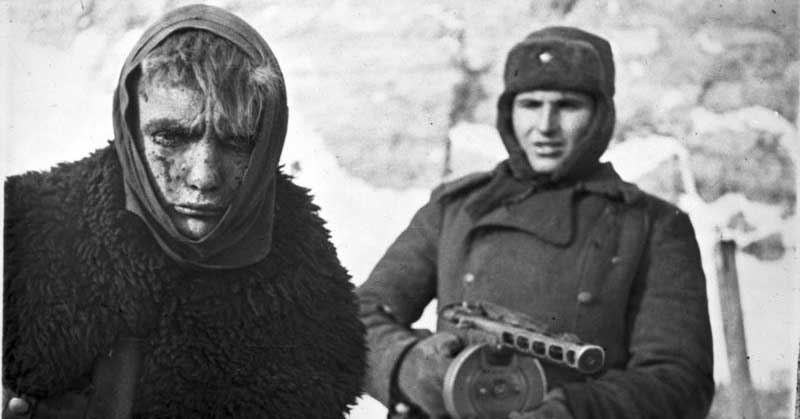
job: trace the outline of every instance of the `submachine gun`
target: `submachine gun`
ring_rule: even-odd
[[[581,342],[574,334],[551,334],[524,315],[487,302],[464,302],[445,306],[439,313],[440,318],[454,325],[467,342],[467,346],[454,360],[447,370],[444,378],[443,395],[447,411],[456,419],[482,419],[507,418],[512,411],[522,412],[533,408],[541,403],[547,391],[547,381],[540,360],[571,368],[585,374],[593,374],[603,368],[606,353],[602,347]]]

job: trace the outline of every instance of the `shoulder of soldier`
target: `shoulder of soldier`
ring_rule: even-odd
[[[688,214],[674,203],[668,201],[660,197],[642,190],[639,186],[633,183],[626,182],[622,182],[619,188],[623,197],[623,201],[631,209],[638,210],[643,213],[650,224],[661,224],[668,222],[676,217],[688,219]]]
[[[441,201],[442,199],[460,196],[474,190],[479,187],[484,185],[490,181],[494,173],[493,171],[482,171],[472,173],[464,176],[441,184],[433,190],[431,197],[431,201]]]
[[[619,179],[617,188],[623,202],[629,206],[641,208],[645,210],[652,216],[660,216],[666,214],[684,212],[676,205],[660,197],[641,189],[637,184]]]

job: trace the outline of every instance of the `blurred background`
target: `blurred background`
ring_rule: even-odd
[[[606,157],[626,179],[688,211],[697,232],[708,282],[709,306],[714,334],[717,394],[710,418],[732,417],[742,387],[749,389],[761,418],[791,418],[793,411],[798,342],[798,270],[797,164],[800,159],[800,141],[797,134],[800,63],[800,13],[797,0],[499,0],[493,2],[458,0],[406,0],[402,2],[361,2],[353,0],[204,0],[238,14],[258,29],[275,51],[286,75],[290,105],[290,130],[283,156],[284,169],[313,191],[343,262],[358,285],[437,183],[474,171],[490,169],[506,155],[493,127],[505,53],[530,31],[552,24],[580,26],[611,40],[617,67],[617,130]],[[146,26],[164,12],[190,2],[175,0],[120,2],[108,0],[0,1],[0,173],[3,177],[80,158],[112,139],[111,97],[123,60]],[[366,396],[353,409],[349,418],[376,418],[385,415],[385,408]],[[744,334],[737,339],[728,333],[731,310],[742,312]],[[432,327],[435,308],[430,308],[417,326]],[[720,240],[735,244],[735,252],[724,254],[717,250]],[[730,298],[731,274],[738,276],[738,298]],[[736,259],[733,266],[717,263],[723,256]]]

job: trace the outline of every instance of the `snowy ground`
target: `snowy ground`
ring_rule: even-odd
[[[135,31],[120,35],[110,45],[104,33],[84,31],[67,50],[31,43],[18,35],[25,32],[4,20],[0,40],[0,78],[4,94],[0,96],[0,173],[4,176],[30,170],[44,170],[58,162],[79,159],[93,149],[104,146],[111,137],[111,99],[119,66],[139,34]],[[361,283],[395,236],[405,227],[416,208],[426,201],[429,191],[380,189],[351,176],[336,163],[335,150],[328,150],[314,128],[314,121],[303,120],[302,111],[291,104],[292,108],[289,133],[283,160],[290,172],[294,172],[298,183],[311,188],[330,228],[341,259],[351,273],[356,284]],[[741,253],[737,256],[751,370],[755,383],[761,387],[792,384],[797,342],[793,296],[797,294],[797,271],[792,271],[791,248],[786,257],[775,262],[762,262]],[[710,309],[714,329],[717,381],[726,382],[728,376],[711,248],[716,237],[713,227],[716,220],[740,210],[764,226],[789,232],[793,224],[781,219],[774,208],[760,205],[732,196],[710,204],[691,202],[686,204],[697,230],[709,283]],[[349,416],[354,419],[379,417],[385,410],[373,400],[365,397]],[[433,313],[429,310],[420,324],[432,325]],[[274,45],[278,55],[291,60],[293,55],[280,53],[281,45]],[[789,234],[786,239],[797,244],[797,234]],[[299,77],[287,72],[287,80]],[[638,163],[647,159],[631,159]]]

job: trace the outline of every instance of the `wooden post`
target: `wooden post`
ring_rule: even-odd
[[[741,308],[738,275],[736,265],[736,241],[722,238],[717,244],[715,248],[716,265],[723,324],[730,374],[731,404],[728,408],[728,413],[725,417],[733,418],[760,419],[760,412],[749,369],[742,311]]]

